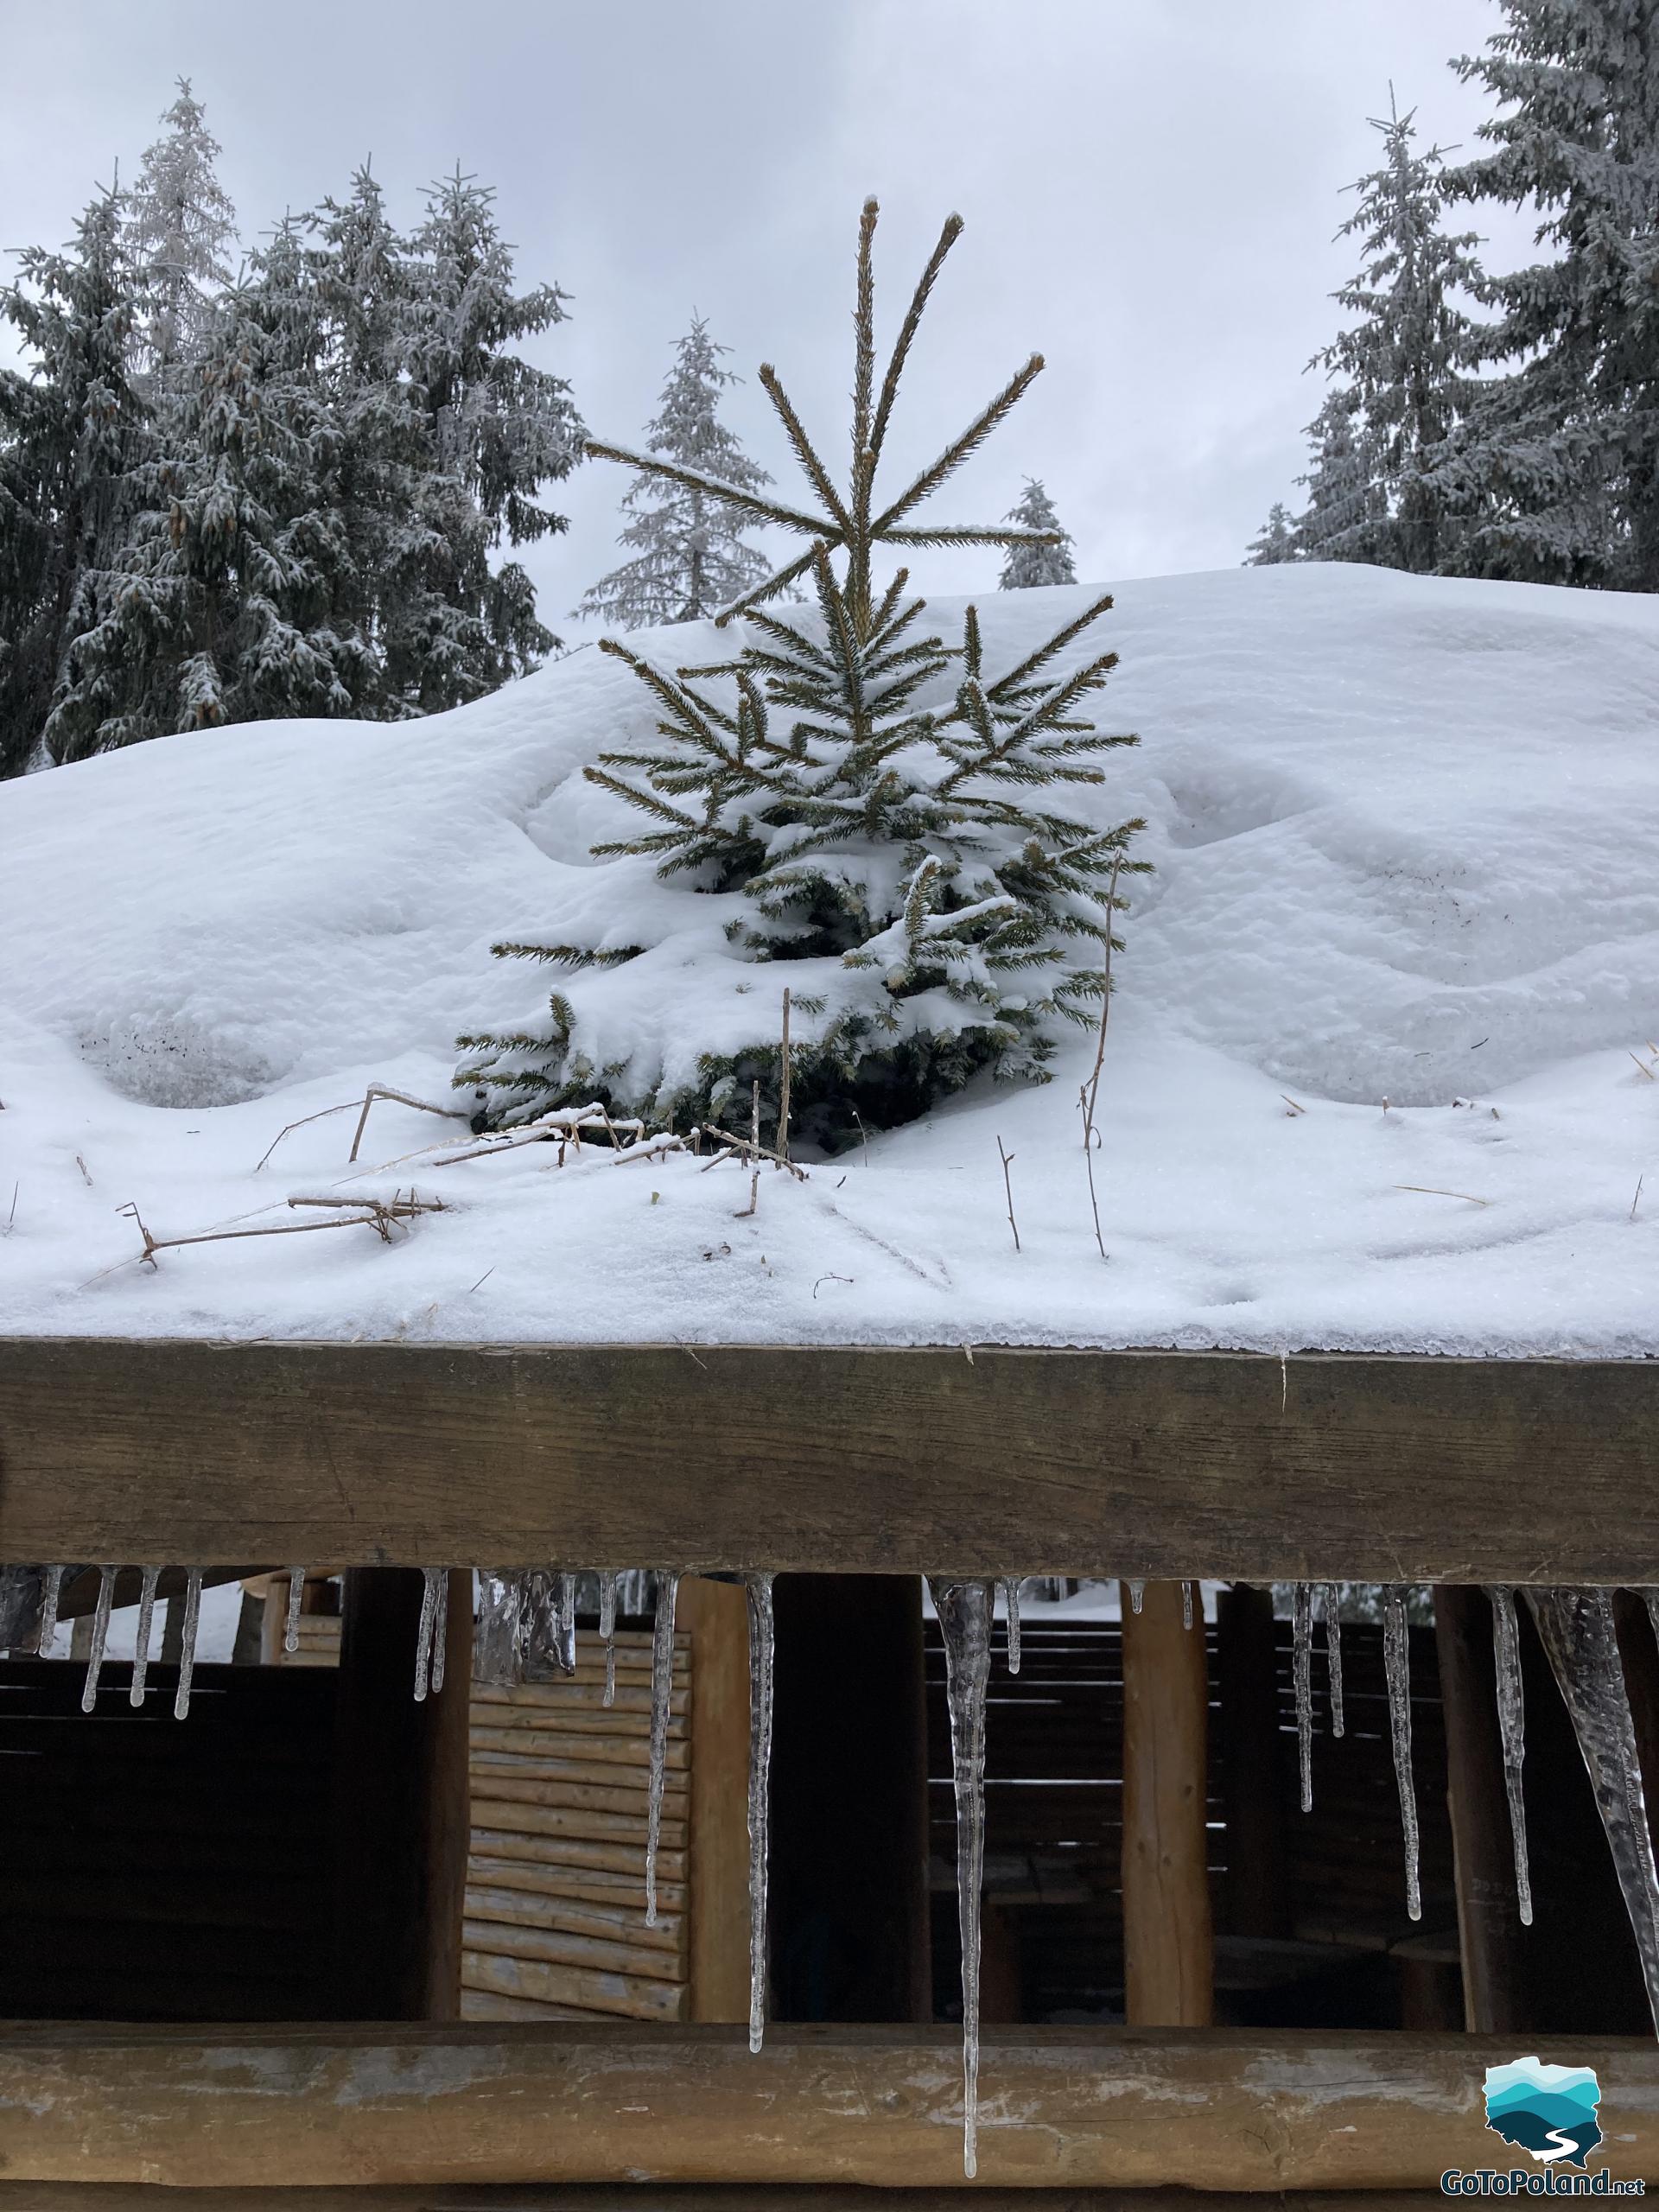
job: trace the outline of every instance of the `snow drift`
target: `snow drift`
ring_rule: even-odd
[[[393,1105],[375,1109],[359,1181],[346,1182],[351,1116],[310,1122],[255,1169],[278,1129],[384,1081],[446,1098],[457,1031],[523,1014],[527,971],[490,957],[498,938],[677,934],[652,971],[682,1007],[707,983],[705,905],[634,863],[591,860],[624,810],[579,774],[601,747],[649,728],[649,707],[628,671],[588,650],[476,706],[410,725],[281,722],[174,738],[0,787],[0,1330],[496,1338],[1013,1342],[1647,1354],[1659,1308],[1659,608],[1649,599],[1432,579],[1332,564],[1126,583],[1102,627],[1122,657],[1098,715],[1142,741],[1109,761],[1101,818],[1144,813],[1153,875],[1133,881],[1100,1103],[1103,1264],[1090,1221],[1077,1095],[1093,1044],[1068,1039],[1046,1088],[974,1087],[930,1118],[791,1181],[767,1172],[749,1218],[747,1173],[677,1160],[620,1168],[601,1154],[555,1170],[542,1147],[451,1167],[410,1156],[455,1128]],[[389,1246],[363,1231],[192,1247],[140,1267],[130,1202],[158,1236],[281,1218],[289,1195],[409,1189],[446,1205]],[[1002,658],[1086,603],[1082,589],[983,594],[987,650]],[[632,640],[667,664],[713,657],[715,634],[694,626]],[[995,1139],[1007,1147],[1021,1250],[1013,1249]],[[780,994],[786,969],[755,969],[755,989]],[[960,627],[956,600],[930,608],[945,635]]]

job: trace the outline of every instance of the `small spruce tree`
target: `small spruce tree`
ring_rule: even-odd
[[[1275,502],[1271,507],[1265,524],[1249,547],[1243,565],[1275,565],[1292,562],[1300,558],[1295,523],[1283,502]]]
[[[696,486],[641,476],[620,503],[631,518],[618,539],[634,556],[601,580],[584,596],[577,613],[629,629],[709,619],[765,579],[772,563],[744,535],[746,518]],[[690,328],[677,343],[675,360],[663,387],[660,410],[648,428],[647,451],[746,492],[757,492],[773,480],[747,456],[736,435],[717,418],[721,389],[740,380],[720,365],[719,356],[730,350],[711,340],[703,318],[694,316]]]
[[[189,365],[201,358],[209,341],[216,296],[230,283],[236,236],[235,210],[218,180],[215,164],[221,148],[207,129],[204,107],[194,98],[190,79],[180,78],[176,101],[160,118],[166,133],[148,149],[131,192],[127,217],[127,249],[134,267],[140,309],[133,329],[135,370],[168,395],[181,386]]]
[[[1077,580],[1071,535],[1061,529],[1056,512],[1041,480],[1027,478],[1024,494],[1005,519],[1020,528],[1045,535],[1042,542],[1017,543],[1008,549],[1000,578],[1000,588],[1006,590],[1076,584]]]
[[[791,1075],[798,1129],[834,1147],[861,1122],[886,1126],[912,1117],[982,1071],[1043,1080],[1060,1019],[1095,1020],[1112,918],[1112,876],[1139,822],[1102,827],[1055,804],[1064,786],[1103,781],[1098,754],[1134,739],[1102,732],[1077,709],[1105,681],[1116,655],[1090,650],[1066,673],[1055,668],[1112,604],[1099,597],[1000,673],[989,670],[976,612],[968,609],[959,646],[920,632],[902,567],[880,588],[872,573],[878,547],[1054,544],[1056,531],[931,524],[915,511],[982,445],[1043,367],[1036,355],[897,497],[877,499],[877,477],[901,375],[931,291],[962,224],[950,217],[915,289],[879,387],[875,375],[872,200],[862,212],[857,257],[850,482],[838,488],[770,365],[759,372],[818,504],[804,509],[721,482],[672,461],[590,442],[587,450],[807,538],[807,546],[722,613],[721,624],[747,614],[748,633],[733,659],[708,668],[667,670],[614,639],[601,644],[639,677],[657,716],[658,742],[606,751],[585,775],[645,818],[641,831],[593,849],[622,869],[645,861],[686,897],[685,928],[701,899],[727,953],[705,950],[701,978],[686,978],[680,951],[668,988],[645,981],[651,1025],[632,1031],[606,1001],[652,962],[639,944],[503,942],[496,952],[582,970],[533,1027],[463,1036],[458,1086],[486,1090],[493,1116],[510,1122],[589,1094],[650,1116],[718,1116],[759,1084],[777,1114],[779,995],[787,982],[793,999]],[[785,620],[766,607],[800,578],[810,579],[818,615]],[[658,938],[675,933],[658,897]]]
[[[1351,386],[1337,386],[1329,394],[1307,430],[1312,447],[1311,467],[1297,481],[1307,489],[1307,506],[1294,528],[1300,556],[1320,561],[1339,560],[1383,564],[1391,543],[1387,497],[1377,448]]]

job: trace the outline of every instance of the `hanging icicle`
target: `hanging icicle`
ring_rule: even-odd
[[[749,2049],[757,2055],[763,2046],[766,1991],[769,1834],[769,1782],[772,1755],[774,1683],[773,1574],[766,1572],[746,1574],[749,1642],[750,1726],[747,1824],[749,1841],[750,1961]]]
[[[1332,1737],[1339,1740],[1344,1734],[1344,1719],[1340,1622],[1339,1614],[1340,1586],[1333,1582],[1320,1585],[1320,1611],[1325,1633]]]
[[[1145,1584],[1143,1580],[1128,1579],[1128,1584],[1130,1598],[1132,1613],[1137,1617],[1141,1613],[1143,1601]]]
[[[1194,1623],[1194,1593],[1198,1586],[1192,1581],[1185,1580],[1181,1582],[1183,1629],[1189,1631],[1192,1629]]]
[[[81,1700],[81,1711],[90,1713],[94,1708],[98,1683],[105,1657],[117,1571],[114,1566],[100,1567],[100,1580],[94,1616],[92,1643]]]
[[[1293,1586],[1293,1679],[1299,1748],[1300,1808],[1304,1814],[1310,1812],[1313,1805],[1312,1755],[1313,1745],[1312,1648],[1313,1641],[1313,1585],[1300,1581]]]
[[[306,1570],[302,1567],[290,1567],[289,1570],[289,1591],[283,1641],[284,1652],[291,1654],[298,1649],[298,1626],[303,1594]]]
[[[1512,1839],[1519,1916],[1523,1925],[1531,1925],[1533,1915],[1523,1790],[1524,1738],[1524,1700],[1514,1592],[1508,1586],[1492,1586],[1486,1592],[1492,1608],[1497,1702]]]
[[[42,1657],[48,1656],[56,1636],[58,1612],[65,1569],[60,1566],[50,1566],[44,1569],[41,1620],[36,1645],[37,1653]]]
[[[413,1696],[416,1702],[423,1702],[428,1695],[431,1662],[433,1632],[436,1617],[442,1570],[427,1568],[423,1570],[423,1598],[417,1629],[417,1648],[416,1656]]]
[[[957,1832],[957,1889],[962,1959],[964,2175],[972,2179],[976,2171],[982,1886],[983,1872],[985,1724],[995,1587],[989,1580],[958,1581],[929,1577],[929,1585],[944,1643]]]
[[[440,1694],[444,1688],[450,1575],[448,1570],[440,1570],[434,1617],[430,1677],[430,1688],[434,1694]]]
[[[143,1569],[140,1601],[129,1701],[134,1708],[141,1707],[144,1700],[156,1597],[159,1570],[154,1567]]]
[[[187,1717],[189,1706],[198,1635],[203,1572],[194,1568],[188,1571],[184,1616],[181,1626],[181,1655],[174,1709],[175,1719],[181,1720]]]
[[[1402,1815],[1405,1859],[1408,1915],[1414,1922],[1421,1918],[1419,1861],[1419,1827],[1413,1768],[1409,1675],[1409,1632],[1407,1612],[1407,1591],[1404,1586],[1385,1586],[1383,1596],[1384,1656],[1393,1754]]]
[[[558,1579],[558,1613],[555,1654],[557,1665],[565,1675],[574,1675],[577,1666],[576,1646],[577,1577],[573,1572],[562,1572]]]
[[[1656,2029],[1659,2031],[1659,1891],[1636,1741],[1618,1649],[1610,1591],[1602,1589],[1528,1587],[1525,1593],[1547,1655],[1566,1703],[1592,1789],[1633,1931]]]
[[[658,1925],[656,1875],[671,1701],[674,1648],[674,1621],[679,1573],[672,1571],[658,1570],[653,1637],[645,1876],[647,1927]]]
[[[523,1680],[523,1658],[527,1577],[521,1572],[484,1568],[480,1574],[480,1611],[474,1635],[474,1679],[481,1684],[500,1688],[514,1687]]]
[[[1020,1604],[1020,1586],[1017,1579],[1008,1578],[1002,1581],[1006,1607],[1007,1663],[1009,1675],[1015,1677],[1020,1674],[1021,1657],[1021,1624]]]
[[[599,1631],[604,1645],[606,1662],[606,1680],[603,1699],[604,1707],[610,1708],[613,1706],[616,1675],[615,1624],[619,1578],[615,1571],[601,1574],[599,1611]]]

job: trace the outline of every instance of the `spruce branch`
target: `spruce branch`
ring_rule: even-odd
[[[842,535],[850,535],[854,525],[825,467],[816,452],[772,365],[763,363],[758,372],[758,381],[771,400],[782,422],[792,451],[824,503],[836,526]]]
[[[934,285],[949,253],[963,229],[963,218],[953,213],[947,217],[938,239],[916,286],[889,359],[868,443],[874,454],[880,456],[903,371]]]
[[[840,536],[833,523],[748,492],[708,474],[664,458],[588,439],[582,448],[586,458],[614,461],[641,474],[656,477],[719,500],[753,516],[756,519],[813,535]]]
[[[1002,389],[944,451],[871,525],[872,538],[887,537],[900,517],[932,493],[974,454],[1014,406],[1045,365],[1042,355],[1033,353]]]

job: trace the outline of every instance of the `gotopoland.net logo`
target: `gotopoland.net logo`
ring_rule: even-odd
[[[1543,2063],[1535,2055],[1487,2069],[1484,2081],[1485,2126],[1506,2142],[1528,2153],[1534,2167],[1449,2169],[1440,2178],[1442,2194],[1492,2196],[1642,2196],[1646,2186],[1641,2179],[1617,2180],[1605,2166],[1591,2171],[1586,2161],[1604,2139],[1599,2119],[1600,2085],[1593,2069]]]

